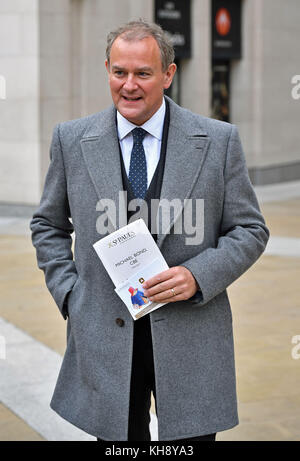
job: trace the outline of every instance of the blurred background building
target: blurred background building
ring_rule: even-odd
[[[185,0],[0,0],[0,203],[12,207],[16,205],[35,206],[39,201],[49,161],[49,146],[54,125],[59,122],[99,111],[112,104],[104,64],[107,33],[120,24],[139,17],[160,23],[172,36],[176,49],[177,75],[169,94],[183,106],[197,113],[229,121],[238,126],[244,147],[251,179],[256,186],[300,179],[300,137],[299,120],[300,100],[294,97],[297,92],[295,76],[300,73],[300,15],[299,0]]]

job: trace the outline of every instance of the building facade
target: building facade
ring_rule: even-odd
[[[59,122],[83,116],[106,108],[111,102],[107,75],[104,65],[107,33],[122,23],[139,18],[155,21],[155,0],[35,0],[0,0],[0,204],[36,205],[39,201],[49,161],[49,146],[54,125]],[[227,96],[230,113],[229,121],[238,126],[245,152],[250,175],[254,186],[300,179],[300,101],[297,90],[297,77],[300,73],[300,0],[241,0],[241,57],[230,61],[230,80],[227,84]],[[213,81],[212,31],[215,19],[212,7],[213,0],[190,0],[191,57],[179,61],[180,77],[177,82],[176,96],[182,106],[207,116],[214,116]],[[167,1],[166,7],[173,11],[187,0]],[[224,8],[229,1],[223,0]]]

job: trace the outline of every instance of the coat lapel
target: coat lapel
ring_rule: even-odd
[[[126,224],[123,220],[127,218],[126,203],[119,200],[120,196],[119,192],[123,190],[118,138],[115,120],[115,109],[112,107],[104,112],[99,114],[99,118],[85,133],[81,141],[81,147],[84,159],[90,176],[93,183],[102,206],[106,208],[106,212],[111,224],[111,232]],[[109,207],[107,199],[112,201]],[[117,217],[123,216],[120,220]]]
[[[210,140],[206,133],[199,125],[195,126],[187,120],[181,115],[183,111],[171,101],[170,106],[170,123],[164,173],[160,200],[165,199],[170,202],[175,199],[179,199],[181,206],[176,208],[176,212],[169,219],[169,212],[167,206],[165,210],[168,214],[163,220],[164,210],[163,206],[161,210],[162,214],[159,221],[161,224],[157,238],[157,243],[160,248],[166,236],[179,217],[183,210],[185,199],[189,198],[202,168],[205,157],[209,146]]]

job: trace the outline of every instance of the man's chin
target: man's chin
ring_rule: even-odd
[[[147,118],[144,113],[142,113],[134,108],[130,108],[118,107],[118,110],[122,116],[132,123],[136,125],[142,125],[147,119]]]

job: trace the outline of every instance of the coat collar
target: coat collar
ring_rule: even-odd
[[[183,205],[185,199],[189,197],[200,173],[209,144],[209,139],[205,130],[199,122],[199,117],[186,110],[181,108],[170,99],[166,97],[170,105],[170,122],[164,174],[161,192],[161,198],[170,201],[178,198]],[[116,209],[108,207],[107,212],[112,231],[120,227],[124,223],[116,221],[115,216],[127,216],[126,203],[119,203],[119,191],[123,190],[119,148],[116,124],[116,110],[112,105],[110,108],[97,114],[86,130],[81,140],[81,147],[86,165],[100,201],[107,204],[103,199],[111,200],[115,205]],[[158,235],[157,244],[161,246],[165,237],[181,213],[184,207],[180,207],[170,223],[166,224],[169,220],[161,220],[164,224]]]

